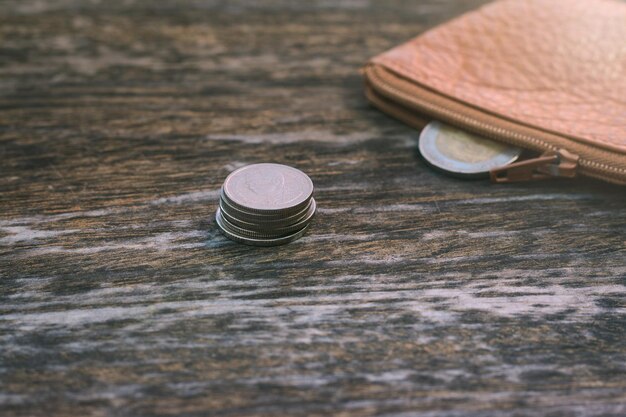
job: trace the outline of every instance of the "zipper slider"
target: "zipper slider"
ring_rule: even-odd
[[[533,158],[492,169],[490,172],[491,181],[495,183],[504,183],[530,181],[541,180],[557,177],[564,177],[571,178],[575,177],[578,165],[579,156],[563,149],[555,151],[547,151],[539,157]]]

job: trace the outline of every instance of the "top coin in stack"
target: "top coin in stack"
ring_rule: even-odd
[[[229,175],[222,186],[219,209],[216,214],[216,222],[225,236],[241,243],[260,246],[270,246],[287,243],[296,239],[304,234],[316,210],[316,205],[313,195],[314,188],[311,179],[301,171],[288,166],[270,163],[263,163],[242,167]]]

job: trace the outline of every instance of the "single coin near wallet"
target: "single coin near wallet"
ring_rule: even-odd
[[[270,163],[263,163],[245,166],[231,173],[226,179],[222,187],[219,207],[216,213],[216,222],[224,236],[234,241],[255,246],[274,246],[288,243],[301,237],[306,231],[315,213],[316,203],[313,197],[314,186],[310,178],[300,170],[285,165]]]
[[[422,130],[419,140],[419,151],[428,164],[448,174],[459,177],[472,178],[481,178],[488,177],[491,169],[504,166],[516,161],[524,151],[520,148],[487,139],[464,131],[437,121],[432,121]]]

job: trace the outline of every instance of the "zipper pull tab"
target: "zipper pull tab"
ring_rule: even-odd
[[[560,148],[559,150],[546,152],[539,157],[533,158],[492,169],[490,172],[491,181],[495,183],[504,183],[530,181],[541,180],[557,177],[563,177],[572,178],[576,176],[576,172],[578,165],[579,156]]]

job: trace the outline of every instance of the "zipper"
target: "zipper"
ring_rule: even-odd
[[[529,181],[540,180],[557,177],[563,177],[572,178],[576,176],[578,166],[579,156],[563,149],[560,149],[555,152],[547,152],[538,157],[524,160],[519,162],[513,163],[490,170],[490,177],[492,182],[499,183]]]
[[[368,84],[366,93],[371,101],[386,112],[416,127],[424,121],[416,116],[415,112],[440,120],[488,138],[540,152],[540,156],[511,164],[491,170],[491,180],[498,183],[539,180],[555,177],[575,177],[579,171],[583,174],[615,183],[626,184],[626,170],[587,158],[585,154],[607,154],[602,150],[590,150],[588,145],[577,144],[558,136],[527,127],[521,126],[448,98],[408,80],[399,77],[379,65],[371,64],[363,69]],[[611,155],[600,155],[605,159],[610,159]]]

